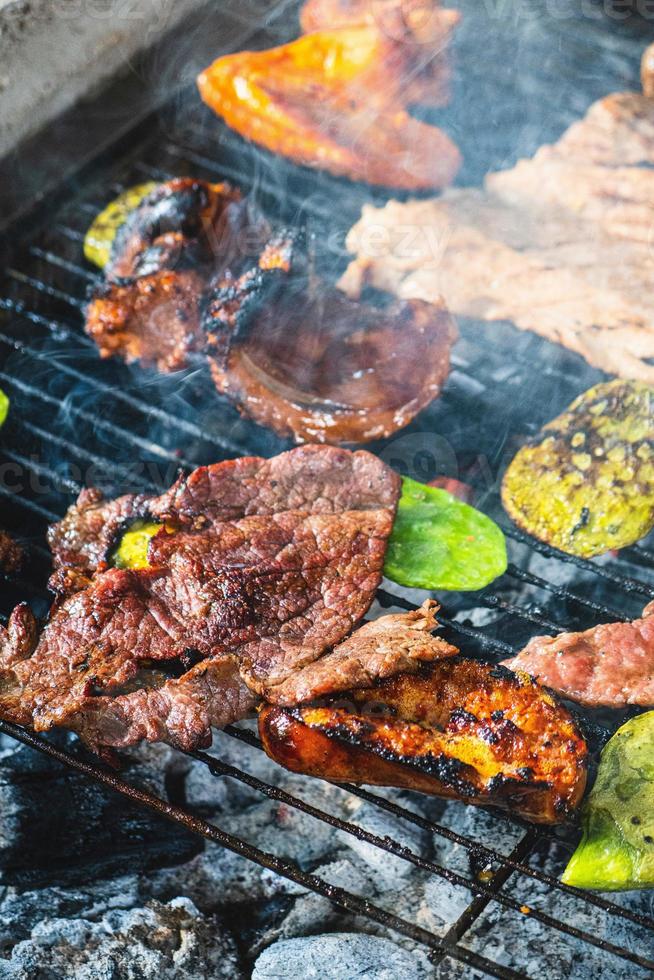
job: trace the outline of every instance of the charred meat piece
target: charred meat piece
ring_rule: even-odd
[[[313,275],[303,234],[284,230],[271,234],[266,223],[242,210],[237,194],[199,181],[175,180],[149,194],[122,227],[116,239],[108,281],[96,289],[87,310],[86,332],[95,340],[103,356],[117,355],[168,371],[185,368],[194,354],[207,356],[215,386],[252,419],[300,442],[360,443],[391,434],[406,424],[438,395],[449,371],[449,353],[457,331],[442,303],[400,302],[380,308],[356,303]],[[244,254],[245,238],[256,254]],[[116,269],[130,276],[112,279]]]
[[[308,0],[301,12],[300,19],[303,32],[326,31],[368,25],[381,30],[388,39],[405,46],[407,65],[390,83],[395,86],[399,99],[403,105],[416,104],[435,107],[446,105],[449,100],[450,67],[446,49],[453,31],[462,17],[458,11],[443,8],[434,0],[318,0]]]
[[[195,271],[162,271],[121,284],[109,281],[97,288],[87,310],[86,332],[96,343],[103,358],[119,354],[128,363],[138,361],[145,365],[154,364],[160,371],[172,371],[184,368],[189,363],[189,354],[202,351],[203,337],[200,328],[200,298],[204,281]]]
[[[106,281],[92,292],[86,313],[86,331],[96,343],[103,358],[118,354],[126,360],[156,365],[162,371],[173,371],[187,366],[190,354],[203,350],[203,336],[199,326],[201,297],[208,277],[238,258],[245,242],[243,233],[246,228],[252,242],[259,234],[264,241],[268,231],[267,226],[241,199],[240,192],[226,184],[213,184],[188,178],[178,178],[162,184],[149,194],[129,216],[117,233],[106,272]]]
[[[270,460],[246,458],[199,469],[158,498],[127,498],[107,504],[87,494],[51,535],[59,599],[32,655],[16,629],[3,637],[5,670],[0,681],[0,715],[44,731],[58,724],[74,729],[92,746],[125,746],[141,739],[162,739],[185,748],[210,742],[210,727],[244,716],[264,689],[284,683],[291,674],[316,660],[351,631],[367,610],[381,578],[387,539],[392,527],[400,486],[397,475],[369,453],[314,447],[300,448]],[[108,541],[128,517],[147,516],[163,526],[149,542],[148,567],[137,570],[111,569]]]
[[[473,803],[500,806],[537,823],[557,823],[568,817],[581,800],[586,782],[586,745],[570,714],[530,678],[474,661],[457,658],[437,661],[416,674],[402,674],[369,688],[352,691],[324,703],[290,708],[263,706],[259,716],[260,733],[267,753],[286,768],[335,781],[396,786]]]
[[[109,264],[105,272],[109,279],[118,280],[151,274],[162,269],[193,267],[205,263],[228,262],[232,257],[236,237],[247,219],[247,213],[239,190],[226,183],[213,184],[192,178],[175,178],[157,186],[127,218],[118,231],[113,245]]]
[[[0,571],[9,574],[16,573],[21,567],[24,557],[23,551],[20,545],[6,532],[0,531]]]
[[[416,48],[408,43],[398,43],[375,26],[364,26],[309,34],[289,44],[264,52],[241,52],[218,59],[198,77],[201,98],[237,133],[299,164],[325,169],[336,175],[374,184],[413,190],[437,188],[450,184],[460,165],[460,151],[439,128],[423,123],[408,114],[402,93],[402,79],[415,70]]]
[[[654,304],[649,271],[651,256],[651,202],[654,191],[654,100],[635,93],[612,94],[591,106],[584,118],[573,124],[554,145],[544,147],[512,169],[487,176],[484,189],[451,189],[436,201],[389,202],[381,211],[366,205],[362,219],[348,236],[348,248],[357,255],[342,284],[355,297],[364,283],[393,293],[402,298],[443,299],[453,314],[489,321],[510,321],[520,329],[532,331],[585,357],[592,366],[622,377],[654,383]],[[412,256],[402,246],[406,227],[414,230]],[[377,247],[384,234],[388,245]]]
[[[408,613],[383,616],[359,628],[356,632],[318,660],[292,674],[280,684],[267,687],[264,692],[266,700],[279,705],[290,706],[342,691],[368,686],[378,680],[385,679],[401,672],[415,672],[423,663],[456,655],[458,650],[440,638],[431,635],[431,631],[439,627],[435,616],[439,606],[431,599],[420,608]]]
[[[237,278],[223,278],[211,287],[203,323],[208,340],[212,376],[219,391],[234,401],[245,415],[299,442],[360,443],[387,436],[405,425],[438,395],[449,373],[450,349],[457,335],[455,325],[444,307],[419,301],[395,302],[383,308],[353,302],[335,288],[311,281],[302,244],[293,235],[281,238],[263,254],[261,260]]]
[[[628,705],[654,706],[654,602],[645,607],[642,618],[634,621],[603,624],[582,632],[560,634],[553,637],[544,636],[532,638],[524,649],[515,657],[504,663],[509,669],[526,671],[565,697],[589,706],[624,707]]]

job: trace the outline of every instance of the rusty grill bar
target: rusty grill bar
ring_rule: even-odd
[[[3,462],[21,468],[23,485],[19,493],[0,483],[8,529],[34,528],[30,563],[24,579],[4,578],[3,614],[17,601],[28,596],[42,614],[48,607],[43,584],[48,555],[41,542],[45,525],[56,520],[86,481],[78,476],[92,471],[97,479],[135,490],[152,490],[176,469],[247,453],[280,451],[287,444],[238,419],[235,412],[216,398],[206,399],[212,388],[199,370],[171,382],[142,371],[143,384],[123,365],[101,363],[92,342],[83,334],[81,313],[87,288],[98,278],[83,263],[81,244],[88,221],[111,195],[139,180],[191,173],[201,177],[229,179],[247,189],[274,218],[306,222],[311,229],[335,228],[338,247],[323,259],[335,268],[343,265],[343,233],[358,215],[362,200],[376,196],[318,175],[306,176],[277,164],[231,135],[198,104],[183,119],[151,117],[134,136],[129,154],[108,154],[59,211],[41,214],[42,231],[14,252],[0,290],[0,381],[14,404],[0,451]],[[462,874],[327,812],[206,752],[189,753],[215,778],[232,779],[469,891],[471,901],[443,938],[307,871],[290,859],[266,852],[188,811],[136,787],[84,754],[61,749],[42,737],[2,721],[0,731],[113,789],[118,793],[328,899],[343,910],[394,931],[428,948],[435,963],[452,959],[483,974],[505,979],[527,976],[466,946],[466,935],[491,905],[535,921],[561,937],[604,951],[618,970],[626,962],[650,974],[654,971],[649,935],[654,929],[654,918],[602,897],[572,889],[537,867],[538,845],[560,839],[553,831],[519,824],[522,835],[508,854],[420,815],[394,800],[349,784],[341,790],[456,845],[491,871],[486,877]],[[476,482],[479,504],[499,522],[519,553],[500,582],[467,600],[447,597],[441,621],[447,634],[490,660],[508,656],[533,632],[583,628],[597,621],[632,617],[654,594],[651,551],[645,546],[632,547],[606,563],[590,562],[558,552],[508,525],[501,512],[496,480]],[[474,346],[464,323],[462,344],[455,351],[453,375],[440,402],[423,416],[433,432],[437,411],[460,413],[477,397],[497,408],[496,386],[527,384],[535,363],[565,404],[587,379],[590,386],[598,375],[571,355],[561,354],[533,336],[498,327],[494,340],[475,324]],[[579,909],[592,908],[638,931],[634,944],[612,942],[540,908],[523,895],[531,882],[546,887],[549,894],[574,897]],[[415,608],[403,593],[382,589],[377,596],[382,607]],[[481,605],[499,616],[483,629],[470,622],[465,613]],[[258,752],[260,743],[248,729],[231,726],[226,734]],[[497,429],[519,431],[521,419],[497,418]],[[176,410],[173,387],[182,383],[185,415]],[[337,192],[344,203],[337,222],[328,203]],[[60,432],[48,432],[43,418],[65,418]],[[494,445],[491,471],[497,473],[505,446]],[[528,567],[536,553],[548,565],[535,571]],[[510,350],[510,371],[501,383],[498,376]],[[475,485],[475,461],[462,475]],[[497,815],[497,837],[511,817]],[[568,569],[579,576],[571,585],[564,577]],[[133,469],[134,459],[146,462],[144,471]],[[202,406],[199,416],[188,404]],[[40,479],[46,492],[34,489]],[[555,570],[553,582],[543,575]],[[527,587],[527,602],[519,595]]]

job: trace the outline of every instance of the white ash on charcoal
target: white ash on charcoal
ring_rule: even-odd
[[[504,912],[493,905],[482,918],[476,922],[465,938],[464,945],[494,961],[515,970],[528,977],[539,978],[545,977],[549,980],[623,980],[627,976],[632,980],[643,980],[651,974],[588,944],[563,935],[527,917],[514,912]],[[643,953],[648,953],[647,947],[643,947]],[[576,920],[572,920],[575,926],[579,925]]]
[[[383,840],[389,839],[419,856],[427,856],[429,852],[429,839],[427,834],[419,828],[398,820],[391,815],[367,803],[363,803],[351,814],[351,819],[359,826]],[[365,840],[361,840],[343,831],[338,831],[338,836],[343,846],[352,850],[367,866],[374,873],[377,891],[391,891],[397,889],[400,884],[413,875],[415,867],[398,855],[390,853]]]
[[[548,885],[516,875],[508,880],[505,891],[530,907],[587,932],[597,940],[604,940],[616,946],[649,955],[652,947],[652,932],[617,916],[609,915],[572,895],[551,889]],[[570,962],[569,976],[574,980],[593,976],[592,969],[596,970],[596,977],[621,978],[625,975],[626,961],[573,939],[552,936],[552,932],[533,919],[528,919],[528,934],[534,938],[531,946],[535,976],[554,964]],[[553,840],[550,844],[544,842],[538,847],[536,867],[556,877],[570,857],[573,844],[561,833],[562,840]],[[631,911],[651,916],[653,907],[652,893],[648,891],[620,894],[608,894],[604,896],[617,904],[624,904]],[[647,975],[643,970],[630,965],[628,969],[634,978]],[[515,931],[516,927],[508,924],[509,913],[505,913],[502,925]],[[554,959],[555,952],[560,952],[560,959]],[[548,942],[547,932],[553,942]],[[588,973],[581,967],[582,962]]]
[[[36,977],[74,978],[78,980],[97,980],[121,977],[143,980],[173,980],[181,975],[200,980],[233,980],[240,975],[234,942],[218,922],[202,915],[188,899],[180,898],[166,904],[152,902],[145,907],[107,912],[96,921],[73,919],[45,919],[35,926],[30,937],[14,947],[8,960],[0,964],[0,976],[5,980],[31,980]]]
[[[373,978],[377,980],[396,980],[399,976],[405,980],[421,980],[433,976],[433,969],[426,956],[417,952],[411,953],[388,940],[365,935],[341,934],[330,935],[283,941],[275,944],[263,953],[257,961],[252,976],[252,980],[304,980],[309,977],[321,980],[341,980],[345,977]]]

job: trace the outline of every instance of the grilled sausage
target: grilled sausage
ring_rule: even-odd
[[[460,658],[437,662],[415,675],[399,675],[372,688],[354,691],[325,703],[287,709],[264,705],[259,714],[259,729],[266,753],[288,769],[336,781],[397,786],[475,804],[490,804],[507,809],[533,822],[551,824],[565,820],[579,804],[586,784],[586,744],[569,712],[548,692],[526,675]]]

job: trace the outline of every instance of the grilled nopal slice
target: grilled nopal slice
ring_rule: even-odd
[[[259,730],[267,753],[287,769],[336,781],[395,786],[475,804],[490,804],[505,808],[533,822],[551,824],[565,820],[581,801],[586,782],[587,745],[568,711],[527,675],[461,658],[437,661],[414,674],[402,674],[373,687],[352,691],[326,702],[290,708],[264,706],[259,715]]]

